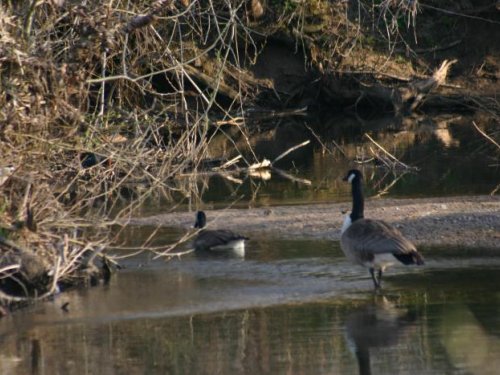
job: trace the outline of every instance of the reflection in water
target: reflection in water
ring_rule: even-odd
[[[144,268],[134,268],[132,263],[105,287],[69,292],[49,302],[16,312],[0,320],[0,373],[8,375],[43,374],[243,374],[256,375],[279,374],[350,374],[357,373],[400,374],[493,373],[500,365],[500,329],[499,258],[433,257],[424,271],[409,275],[404,271],[392,273],[390,279],[395,281],[387,298],[376,295],[366,288],[366,274],[345,260],[337,244],[326,241],[266,241],[259,244],[250,240],[248,258],[239,259],[186,257],[178,261],[149,263],[143,258]],[[69,301],[67,313],[60,308]],[[456,256],[459,249],[451,249]]]
[[[371,374],[370,350],[383,347],[395,346],[402,335],[403,330],[407,329],[416,319],[416,314],[398,309],[383,296],[380,297],[376,296],[374,302],[353,311],[348,315],[345,323],[347,339],[358,361],[359,371],[361,375]]]
[[[358,158],[369,160],[378,149],[364,134],[368,134],[379,144],[405,164],[419,168],[418,173],[410,173],[396,181],[386,179],[380,184],[386,171],[372,162],[363,165],[367,181],[367,189],[370,195],[383,191],[390,197],[409,197],[490,194],[498,184],[500,177],[500,170],[494,148],[470,125],[474,119],[487,134],[494,134],[498,123],[465,116],[414,117],[401,119],[391,117],[365,121],[355,118],[330,116],[323,119],[309,117],[299,120],[287,119],[278,127],[254,135],[249,139],[229,140],[227,135],[221,134],[213,137],[210,144],[210,156],[231,159],[235,156],[234,141],[240,152],[249,154],[248,160],[253,160],[253,155],[248,148],[250,144],[258,160],[267,159],[272,160],[285,151],[307,140],[312,141],[309,145],[295,150],[274,165],[295,178],[286,178],[272,170],[252,175],[243,172],[235,175],[214,175],[201,177],[199,181],[199,201],[188,203],[195,206],[205,204],[225,206],[237,202],[235,206],[261,206],[290,203],[306,203],[348,200],[349,192],[347,187],[340,183],[340,179],[352,166],[352,161]],[[151,207],[145,207],[144,211],[157,212],[160,208],[156,201]]]
[[[43,360],[42,347],[40,340],[34,338],[31,342],[32,346],[31,351],[31,364],[32,374],[40,374],[42,365],[41,362]]]

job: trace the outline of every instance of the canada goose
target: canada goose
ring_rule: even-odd
[[[206,224],[206,214],[202,211],[198,211],[196,215],[196,221],[194,227],[201,229],[194,241],[194,246],[196,250],[215,252],[219,252],[228,251],[235,255],[244,256],[245,249],[244,248],[244,241],[249,239],[247,237],[240,235],[228,230],[209,230],[203,229]]]
[[[359,170],[353,169],[348,172],[344,180],[352,184],[352,196],[353,204],[351,213],[346,215],[341,232],[341,248],[348,259],[369,269],[373,281],[376,289],[380,289],[382,276],[385,268],[398,262],[407,265],[413,264],[420,265],[424,264],[422,256],[417,251],[414,245],[402,235],[400,231],[387,223],[380,220],[364,219],[364,201],[362,189],[362,175]],[[377,276],[374,275],[377,270]]]

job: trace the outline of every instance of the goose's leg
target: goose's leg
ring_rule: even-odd
[[[375,278],[375,273],[374,268],[370,268],[369,271],[371,276],[374,283],[375,289],[379,289],[380,288],[380,284],[376,277]],[[379,271],[380,273],[380,270]]]
[[[383,274],[382,269],[379,269],[378,272],[378,287],[381,288],[382,274]]]

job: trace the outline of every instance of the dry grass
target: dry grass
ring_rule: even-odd
[[[244,1],[182,2],[163,0],[153,2],[103,1],[65,1],[33,0],[1,3],[0,8],[0,60],[2,76],[0,91],[0,222],[1,234],[0,282],[4,287],[13,280],[22,291],[15,296],[1,295],[0,300],[10,301],[28,298],[40,298],[55,291],[57,286],[94,281],[100,278],[102,271],[94,266],[94,261],[103,258],[102,250],[108,246],[111,225],[121,222],[153,194],[168,197],[180,192],[185,196],[197,195],[197,182],[175,179],[180,173],[197,171],[201,160],[207,157],[207,145],[212,135],[210,114],[217,113],[220,120],[231,121],[228,113],[241,107],[243,101],[250,93],[238,82],[238,73],[245,57],[239,54],[253,43],[243,23]],[[23,268],[23,255],[36,254],[41,260],[36,270],[47,277],[36,285],[30,285],[30,272]],[[224,106],[219,104],[221,91],[226,100]],[[205,65],[210,65],[211,75],[204,74]],[[240,46],[241,40],[249,42],[247,46]]]

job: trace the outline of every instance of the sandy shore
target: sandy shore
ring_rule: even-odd
[[[365,205],[365,217],[385,220],[399,228],[405,235],[417,244],[432,245],[449,245],[482,248],[494,248],[500,250],[500,196],[466,196],[457,197],[414,199],[388,199],[366,200]],[[226,228],[253,237],[263,234],[284,238],[308,238],[338,240],[343,219],[342,211],[350,210],[350,202],[341,203],[294,206],[282,206],[246,209],[231,209],[219,211],[206,211],[210,228]],[[181,213],[170,213],[131,220],[132,225],[155,225],[187,228],[192,227],[194,220],[194,212],[183,212]]]

